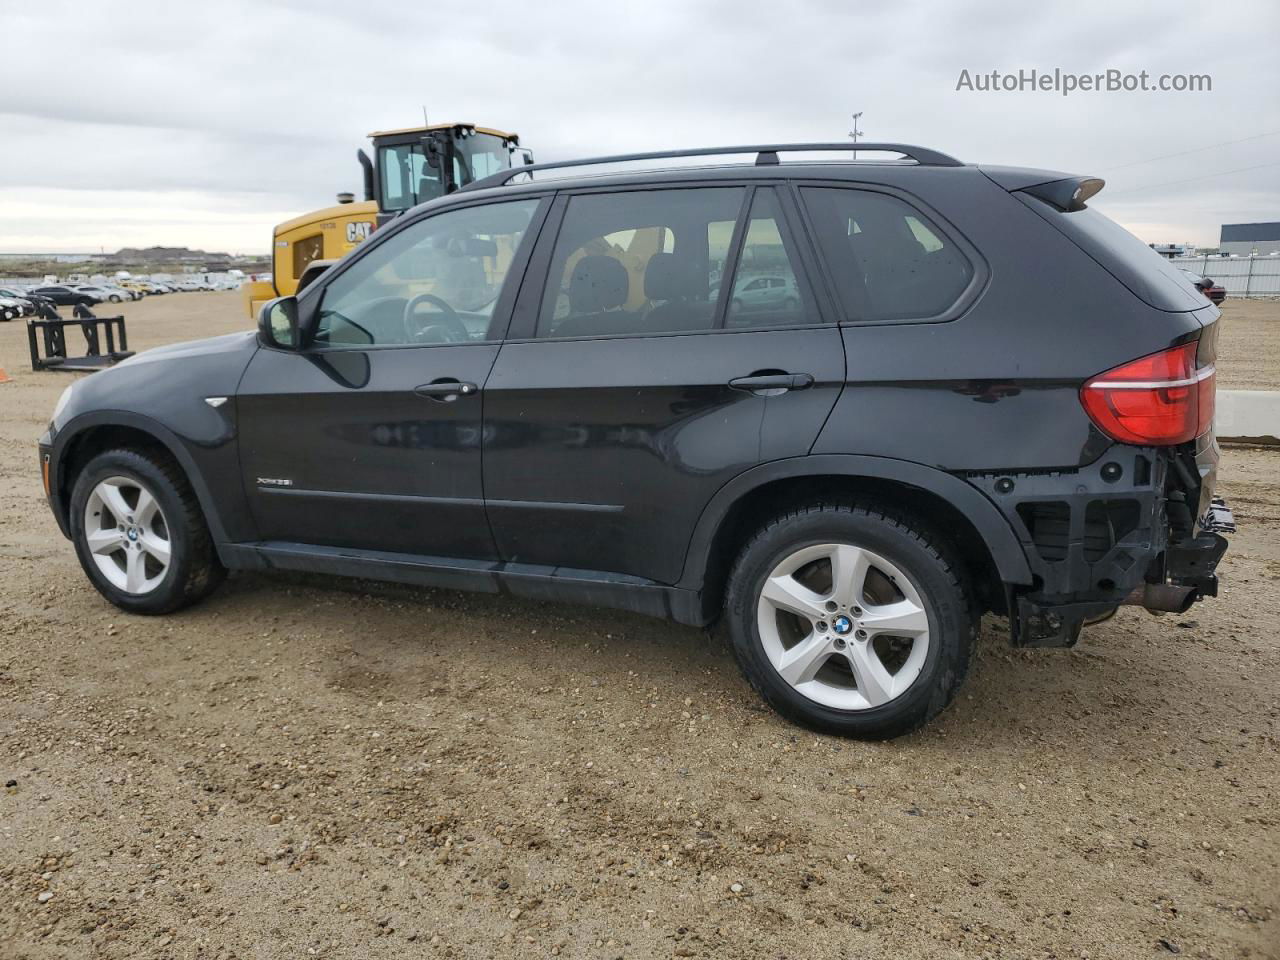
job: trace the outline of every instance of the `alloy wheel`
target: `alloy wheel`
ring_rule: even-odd
[[[764,652],[778,675],[800,694],[825,706],[845,710],[867,710],[889,703],[904,694],[920,674],[930,647],[929,618],[920,589],[898,566],[874,552],[850,543],[823,543],[797,549],[776,565],[762,585],[757,606],[757,624]]]
[[[85,504],[84,521],[85,545],[102,575],[117,589],[136,595],[149,593],[161,584],[172,560],[170,528],[155,496],[137,480],[116,476],[101,480],[93,489]]]

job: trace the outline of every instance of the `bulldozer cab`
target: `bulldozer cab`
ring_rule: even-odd
[[[247,282],[240,288],[248,315],[254,319],[262,305],[275,297],[296,294],[320,274],[325,264],[337,261],[369,237],[373,229],[412,207],[447,194],[474,180],[533,161],[528,151],[520,146],[518,134],[463,123],[433,125],[371,133],[373,159],[361,149],[357,155],[363,170],[365,202],[355,202],[351,194],[339,194],[340,204],[311,212],[276,226],[273,233],[271,278]]]
[[[417,205],[442,196],[473,181],[529,161],[527,153],[520,148],[518,134],[465,124],[441,124],[431,126],[370,134],[375,155],[372,163],[362,152],[361,161],[366,170],[366,197],[377,202],[379,224]]]

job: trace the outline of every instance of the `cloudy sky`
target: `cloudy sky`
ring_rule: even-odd
[[[1280,219],[1280,5],[1273,0],[1238,0],[1216,8],[1199,3],[1077,0],[1059,5],[1012,0],[939,3],[844,0],[651,0],[641,3],[558,0],[445,4],[399,0],[269,0],[181,3],[0,0],[0,252],[83,251],[158,244],[265,253],[273,223],[331,202],[337,190],[360,190],[355,151],[369,131],[420,123],[424,105],[433,121],[460,120],[517,130],[539,159],[683,146],[845,138],[856,110],[869,139],[927,144],[969,161],[1043,167],[1104,176],[1109,185],[1093,204],[1147,240],[1217,243],[1219,223]],[[1057,69],[1072,73],[1210,74],[1212,92],[958,92],[961,74]]]

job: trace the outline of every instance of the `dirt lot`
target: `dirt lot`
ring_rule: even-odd
[[[68,375],[25,373],[24,329],[0,324],[0,363],[16,380],[0,387],[0,781],[15,782],[0,795],[0,957],[424,957],[1005,958],[1280,957],[1280,451],[1228,450],[1224,486],[1242,527],[1225,562],[1225,595],[1178,618],[1125,610],[1070,651],[1010,651],[999,620],[986,624],[968,686],[956,704],[928,730],[886,745],[845,742],[800,731],[760,707],[720,645],[694,630],[610,612],[318,578],[237,576],[204,606],[167,619],[128,618],[89,588],[42,502],[33,444]],[[127,306],[133,343],[141,347],[244,327],[236,294],[184,294]],[[1280,305],[1227,303],[1221,383],[1280,387]]]
[[[1223,304],[1222,328],[1219,335],[1218,385],[1227,389],[1280,390],[1280,300],[1229,300]]]

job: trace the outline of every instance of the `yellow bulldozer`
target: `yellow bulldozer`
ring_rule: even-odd
[[[262,304],[277,297],[295,294],[332,263],[367,238],[377,226],[416,205],[444,195],[472,181],[533,160],[528,151],[520,146],[517,134],[471,124],[438,124],[370,133],[373,159],[362,149],[356,152],[363,171],[364,201],[356,202],[352,193],[338,193],[339,204],[310,212],[275,226],[272,236],[272,280],[253,280],[242,285],[242,293],[249,316],[255,319]]]

